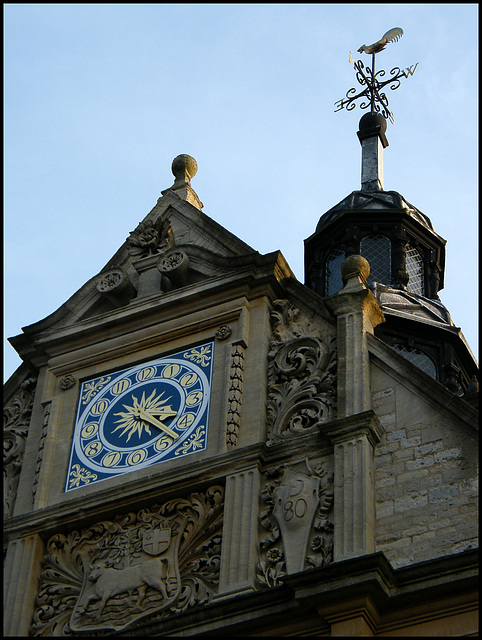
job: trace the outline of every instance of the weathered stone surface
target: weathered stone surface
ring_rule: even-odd
[[[379,301],[366,286],[369,265],[359,256],[350,256],[343,268],[344,288],[326,300],[296,281],[281,252],[260,255],[201,211],[202,205],[189,184],[197,166],[184,154],[173,163],[174,182],[100,273],[96,275],[55,312],[12,340],[27,363],[7,387],[5,446],[7,481],[5,635],[186,635],[217,634],[320,635],[403,634],[420,628],[428,632],[474,633],[475,589],[474,553],[477,537],[476,403],[457,397],[374,336],[374,328],[385,321]],[[81,383],[208,343],[214,348],[206,448],[187,457],[171,459],[63,492]],[[349,205],[368,211],[405,205],[395,193],[359,193]],[[406,214],[423,225],[424,219],[416,210]],[[436,621],[428,624],[426,606]]]
[[[373,399],[375,411],[380,412],[385,431],[381,444],[375,451],[375,472],[377,515],[376,549],[383,551],[396,567],[452,553],[455,548],[475,548],[478,544],[477,536],[471,524],[478,518],[478,507],[475,495],[470,489],[471,483],[476,480],[478,467],[475,424],[470,420],[463,401],[457,399],[457,408],[451,403],[453,414],[448,414],[446,408],[438,402],[444,395],[443,386],[425,376],[423,390],[415,375],[412,379],[389,372],[378,358],[371,371]],[[370,341],[378,355],[383,357],[386,351],[379,341]],[[392,414],[396,420],[386,420]]]
[[[136,513],[120,514],[112,520],[99,522],[84,530],[56,534],[47,541],[47,552],[42,561],[42,570],[32,629],[32,635],[65,635],[74,632],[93,632],[104,629],[120,630],[147,616],[154,616],[159,619],[200,603],[209,602],[218,589],[223,510],[223,488],[215,486],[203,492],[144,508]]]

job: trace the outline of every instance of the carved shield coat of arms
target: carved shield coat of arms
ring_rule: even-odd
[[[171,540],[171,528],[163,528],[161,529],[154,529],[143,533],[143,537],[142,548],[148,555],[155,556],[159,555],[169,548]]]
[[[119,632],[151,618],[161,620],[191,607],[211,601],[218,589],[224,505],[224,488],[214,485],[202,491],[196,491],[185,497],[177,497],[160,504],[145,506],[136,511],[121,512],[111,519],[104,519],[79,530],[55,533],[47,540],[31,631],[31,636],[71,636],[73,632],[87,636],[111,630]]]
[[[181,585],[178,563],[178,551],[187,520],[181,514],[157,523],[155,527],[142,524],[126,531],[120,531],[105,543],[98,543],[91,548],[87,547],[82,555],[84,567],[84,580],[81,592],[72,614],[70,624],[71,630],[84,632],[96,629],[106,629],[121,630],[135,621],[152,613],[162,611],[168,607],[178,598]]]

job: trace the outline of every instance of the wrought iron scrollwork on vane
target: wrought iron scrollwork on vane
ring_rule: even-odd
[[[365,66],[361,60],[352,59],[350,51],[349,61],[353,63],[357,81],[364,89],[358,92],[356,88],[349,89],[344,98],[335,103],[335,112],[345,108],[349,111],[355,108],[357,99],[363,100],[358,104],[362,110],[370,107],[372,112],[379,112],[394,124],[394,118],[388,106],[388,98],[383,90],[388,84],[391,91],[399,88],[403,77],[407,78],[414,73],[418,63],[402,70],[398,67],[391,68],[389,79],[383,79],[386,74],[385,70],[375,71],[375,54],[382,50],[388,42],[398,39],[403,33],[402,29],[397,28],[390,31],[377,43],[368,47],[364,45],[358,51],[372,54],[372,67]],[[391,33],[391,39],[386,39]]]

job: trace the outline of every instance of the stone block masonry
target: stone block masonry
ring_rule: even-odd
[[[477,521],[477,446],[466,432],[459,431],[421,401],[417,411],[411,406],[405,410],[402,402],[403,392],[395,387],[380,390],[373,394],[373,407],[386,432],[375,450],[376,538],[376,551],[383,551],[396,568],[415,562],[419,562],[477,547],[477,529],[473,523]]]

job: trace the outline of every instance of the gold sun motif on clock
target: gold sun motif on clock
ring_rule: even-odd
[[[144,391],[139,401],[136,396],[132,395],[133,406],[123,405],[126,411],[113,414],[121,417],[115,422],[119,423],[112,433],[122,429],[121,437],[127,434],[126,443],[136,432],[140,438],[145,430],[150,436],[152,426],[175,439],[180,436],[161,421],[177,416],[177,412],[172,409],[171,405],[166,405],[170,398],[163,399],[164,391],[157,398],[155,389],[148,398]]]

